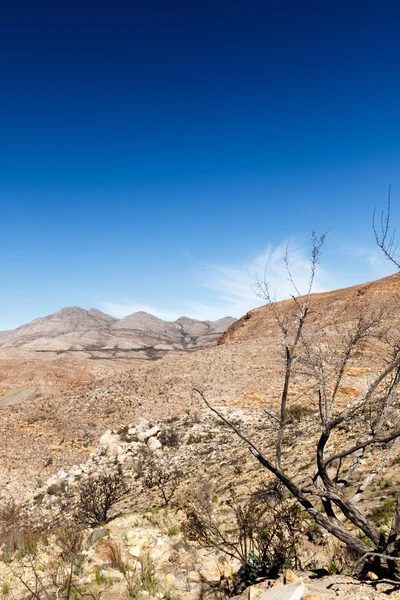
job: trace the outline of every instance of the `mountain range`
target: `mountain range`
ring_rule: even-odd
[[[54,314],[34,320],[11,331],[0,332],[0,351],[15,348],[30,352],[80,353],[85,352],[102,355],[112,353],[141,352],[152,353],[154,357],[169,351],[192,351],[216,345],[221,335],[236,320],[230,316],[214,321],[200,321],[186,317],[182,317],[173,322],[168,322],[142,311],[131,314],[122,319],[117,319],[96,309],[87,310],[73,306],[64,308]]]

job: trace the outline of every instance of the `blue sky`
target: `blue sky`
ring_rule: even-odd
[[[374,246],[370,222],[374,206],[383,207],[391,183],[394,223],[400,211],[400,99],[398,26],[400,10],[397,2],[220,1],[74,2],[15,1],[3,3],[0,25],[0,172],[1,260],[0,329],[11,328],[69,305],[95,307],[118,316],[142,309],[170,319],[183,315],[213,319],[227,315],[239,316],[258,304],[249,284],[269,259],[269,276],[280,299],[289,293],[281,260],[287,240],[291,239],[293,269],[300,285],[306,281],[309,231],[317,222],[321,231],[330,230],[315,291],[332,289],[374,279],[394,272]]]

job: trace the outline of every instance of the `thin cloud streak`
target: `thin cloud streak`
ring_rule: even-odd
[[[152,305],[133,303],[126,298],[120,303],[105,302],[102,306],[105,311],[116,317],[120,318],[141,310],[155,315],[164,320],[173,321],[183,315],[200,320],[215,320],[227,316],[240,317],[264,302],[254,293],[253,286],[257,279],[261,280],[265,277],[270,286],[271,295],[279,301],[287,298],[296,293],[285,266],[284,259],[287,248],[287,242],[283,242],[275,247],[270,246],[264,251],[249,261],[238,264],[216,264],[202,263],[198,264],[194,278],[197,285],[193,286],[192,294],[196,294],[195,300],[189,296],[172,310]],[[345,245],[335,248],[325,266],[318,264],[312,291],[318,293],[349,286],[390,275],[393,271],[390,264],[373,248],[353,247]],[[289,268],[297,288],[303,295],[308,290],[310,278],[310,266],[309,249],[292,242],[289,246]],[[173,301],[171,297],[169,304]]]
[[[275,248],[270,247],[263,253],[257,256],[251,261],[238,266],[220,265],[203,265],[199,278],[202,286],[217,293],[216,301],[220,304],[230,306],[236,316],[240,316],[252,308],[262,303],[253,290],[254,282],[261,280],[265,277],[270,286],[271,293],[278,301],[287,298],[295,292],[284,263],[287,246],[286,241]],[[306,293],[309,286],[310,276],[310,261],[304,249],[296,245],[292,245],[289,250],[289,268],[297,287],[301,293]],[[318,265],[313,288],[314,293],[326,290],[326,281],[329,277],[325,270]]]

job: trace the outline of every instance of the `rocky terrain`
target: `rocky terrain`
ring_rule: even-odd
[[[4,356],[6,349],[20,349],[25,352],[86,353],[92,358],[106,356],[119,357],[121,352],[188,350],[195,350],[215,345],[224,330],[236,320],[228,316],[215,322],[207,321],[198,321],[184,316],[173,322],[167,322],[145,312],[136,312],[122,319],[117,319],[96,309],[87,310],[77,307],[67,307],[49,316],[37,319],[12,331],[0,332],[0,348]]]
[[[262,408],[276,406],[281,390],[283,372],[282,349],[282,335],[268,307],[253,310],[233,325],[222,338],[219,346],[198,352],[182,353],[169,353],[161,360],[136,362],[134,368],[118,363],[111,372],[96,361],[97,372],[90,371],[86,364],[78,363],[81,381],[74,381],[71,376],[76,373],[76,366],[59,358],[45,364],[47,369],[39,385],[30,387],[36,391],[21,402],[4,402],[14,388],[13,381],[0,406],[0,432],[4,442],[0,448],[1,480],[3,491],[19,486],[25,489],[34,484],[45,463],[53,459],[49,471],[73,464],[88,452],[105,430],[143,417],[156,419],[169,416],[178,416],[203,406],[192,390],[193,386],[202,389],[216,405],[248,410],[258,414]],[[324,294],[316,294],[311,297],[312,317],[318,327],[328,331],[330,345],[341,344],[340,331],[345,332],[362,308],[364,316],[370,311],[385,309],[382,319],[391,322],[391,334],[395,335],[400,312],[396,291],[400,282],[400,274],[370,283]],[[370,346],[348,367],[338,400],[344,405],[359,395],[384,358],[380,354],[380,343]],[[13,363],[11,370],[5,360],[3,381],[19,377],[18,363]],[[64,384],[60,392],[47,394],[47,386],[59,377]],[[32,378],[36,383],[40,368],[28,359],[23,367],[33,370]],[[300,378],[297,383],[300,396],[308,391],[307,381]],[[292,309],[291,301],[279,302],[280,310],[289,314]],[[293,399],[293,402],[317,402],[316,397],[310,394],[308,398]],[[70,380],[65,372],[72,365]],[[24,473],[22,485],[18,472]]]
[[[186,536],[182,504],[191,493],[205,485],[212,493],[211,505],[223,515],[229,509],[228,498],[232,485],[240,495],[252,490],[258,482],[270,480],[240,441],[210,413],[193,387],[200,389],[215,408],[226,415],[270,457],[276,432],[273,419],[278,410],[284,372],[284,351],[277,313],[289,336],[295,308],[291,300],[253,310],[229,327],[218,345],[196,352],[168,351],[160,361],[148,360],[106,371],[97,360],[97,374],[88,371],[88,382],[61,386],[57,393],[46,393],[46,378],[31,397],[0,404],[0,507],[13,499],[22,504],[22,513],[43,524],[66,514],[63,502],[67,489],[76,490],[89,476],[107,470],[123,469],[132,489],[113,514],[104,536],[119,545],[124,556],[138,558],[147,550],[158,564],[160,584],[157,595],[193,598],[203,594],[203,582],[229,576],[238,566],[216,551],[210,552]],[[354,404],[389,359],[388,348],[399,335],[400,307],[397,296],[400,274],[382,280],[311,297],[309,321],[304,336],[326,349],[334,367],[334,354],[342,351],[354,327],[368,320],[374,323],[374,334],[347,363],[337,394],[338,410]],[[290,583],[297,596],[269,596],[286,598],[317,597],[328,600],[336,597],[369,600],[400,596],[395,583],[378,580],[373,572],[363,583],[339,575],[347,561],[342,548],[307,522],[302,533],[300,560],[304,573],[286,574],[279,584]],[[312,478],[314,470],[313,453],[320,432],[317,390],[311,385],[309,373],[299,367],[289,398],[290,414],[283,457],[284,468],[296,474],[296,482]],[[378,473],[359,508],[386,532],[400,484],[399,447],[393,443],[388,465]],[[85,531],[85,567],[81,575],[82,585],[106,588],[105,598],[127,598],[124,578],[108,562],[100,535],[94,543],[91,529]],[[165,507],[142,473],[143,451],[151,454],[156,465],[174,466],[181,472],[177,506]],[[156,321],[149,315],[134,315],[105,325],[103,316],[86,310],[78,315],[85,325],[94,320],[108,331],[155,331],[171,341],[179,326]],[[365,415],[364,419],[338,431],[332,442],[331,452],[360,441],[371,416]],[[378,452],[365,453],[358,473],[350,482],[346,493],[353,495],[367,474],[379,465]],[[180,319],[179,329],[188,337],[204,336],[204,325]],[[257,597],[278,582],[265,582],[251,592]],[[49,380],[66,361],[55,357]],[[37,324],[25,331],[33,344]],[[315,575],[322,569],[328,576],[320,581]],[[69,334],[58,329],[55,338]],[[394,407],[390,419],[398,419]],[[154,593],[144,589],[142,597]],[[379,512],[381,503],[387,512]]]
[[[128,581],[124,570],[109,558],[111,553],[117,548],[125,569],[129,567],[135,573],[135,565],[150,564],[154,570],[150,580],[141,581],[136,593],[143,598],[148,596],[184,598],[213,597],[213,582],[228,582],[240,566],[238,560],[214,548],[205,548],[188,535],[186,502],[201,496],[203,490],[208,490],[215,519],[226,519],[231,490],[243,495],[270,479],[247,451],[231,434],[229,430],[209,414],[190,413],[183,418],[160,421],[144,419],[104,433],[85,461],[68,469],[62,469],[41,483],[19,509],[17,524],[27,522],[33,530],[51,525],[55,538],[45,539],[32,552],[32,560],[40,561],[42,578],[54,576],[54,563],[49,559],[57,555],[57,535],[66,535],[68,523],[74,520],[72,497],[94,477],[122,471],[130,489],[112,509],[107,524],[85,528],[83,542],[83,563],[77,573],[76,582],[80,589],[95,594],[105,593],[107,598],[121,600],[128,598]],[[335,573],[344,567],[345,556],[341,547],[324,532],[314,528],[310,522],[304,521],[302,525],[300,559],[303,571],[284,570],[278,579],[265,580],[251,588],[251,598],[269,600],[332,600],[338,598],[357,600],[383,600],[389,596],[394,600],[400,598],[400,584],[384,580],[379,581],[372,571],[361,581]],[[29,582],[33,576],[31,564],[23,556],[0,564],[0,580],[12,589],[14,598],[25,598],[25,590],[18,576]],[[231,413],[244,432],[259,445],[266,434],[271,435],[271,429],[251,412],[237,410]],[[299,430],[305,432],[313,428],[313,418],[310,414],[303,421],[291,424],[289,435],[295,439]],[[174,474],[175,478],[163,479],[159,488],[153,475],[158,470]],[[303,456],[292,456],[289,462],[306,465],[306,448]],[[400,468],[397,464],[390,475],[400,483]],[[5,550],[7,542],[4,533],[0,540]],[[376,488],[382,493],[384,478]],[[247,589],[240,599],[246,600],[249,593]],[[167,504],[161,491],[168,494]]]
[[[167,322],[145,312],[138,312],[119,320],[96,309],[85,310],[78,307],[67,307],[47,317],[37,319],[12,331],[0,332],[0,405],[16,405],[38,395],[50,395],[57,391],[88,384],[99,378],[126,370],[139,363],[159,359],[169,353],[190,352],[215,346],[224,330],[236,320],[228,316],[215,322],[198,320],[182,317],[174,322]]]

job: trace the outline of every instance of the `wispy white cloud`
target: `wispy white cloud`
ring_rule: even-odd
[[[228,315],[239,317],[255,307],[263,303],[254,293],[253,286],[256,280],[265,278],[269,282],[271,294],[278,300],[286,299],[295,292],[285,267],[284,259],[288,242],[283,242],[275,247],[268,246],[266,250],[247,261],[243,261],[238,264],[198,263],[196,269],[193,285],[185,296],[181,295],[173,310],[158,306],[134,303],[125,298],[120,302],[105,302],[102,309],[116,317],[121,318],[133,312],[142,310],[169,321],[174,320],[183,315],[202,320],[215,320]],[[376,248],[353,247],[341,245],[331,249],[324,266],[318,265],[314,281],[313,292],[323,292],[383,277],[393,272],[392,268]],[[292,241],[289,247],[289,264],[291,273],[300,293],[306,293],[309,285],[310,271],[309,249]],[[168,298],[168,306],[172,305],[174,298]]]
[[[217,303],[229,308],[237,315],[241,315],[262,302],[256,297],[253,287],[256,280],[266,278],[270,286],[271,293],[278,300],[285,299],[295,292],[284,263],[284,258],[286,253],[287,243],[285,242],[274,248],[270,246],[262,253],[256,256],[250,261],[237,265],[214,265],[206,264],[202,266],[198,273],[198,277],[202,286],[217,293],[215,299]],[[298,289],[301,293],[305,293],[308,289],[310,277],[310,261],[305,249],[298,245],[291,243],[289,255],[289,263],[290,271]],[[325,291],[329,274],[318,265],[313,290],[316,292]]]
[[[377,278],[384,277],[394,272],[394,267],[392,263],[386,259],[382,252],[377,248],[368,248],[360,247],[355,250],[357,252],[358,256],[365,260],[368,265],[371,269],[372,274]]]
[[[239,317],[262,302],[254,293],[254,282],[265,277],[270,287],[271,295],[278,300],[286,299],[295,292],[284,262],[288,242],[283,242],[275,247],[271,246],[248,262],[243,262],[239,265],[203,264],[199,270],[197,276],[202,286],[215,294],[213,305],[217,312],[221,310]],[[393,268],[377,249],[371,248],[341,246],[332,248],[325,267],[318,263],[312,291],[318,293],[349,286],[384,277],[393,273]],[[310,278],[310,265],[309,250],[300,244],[290,243],[288,251],[290,272],[298,290],[303,294],[308,290]]]

